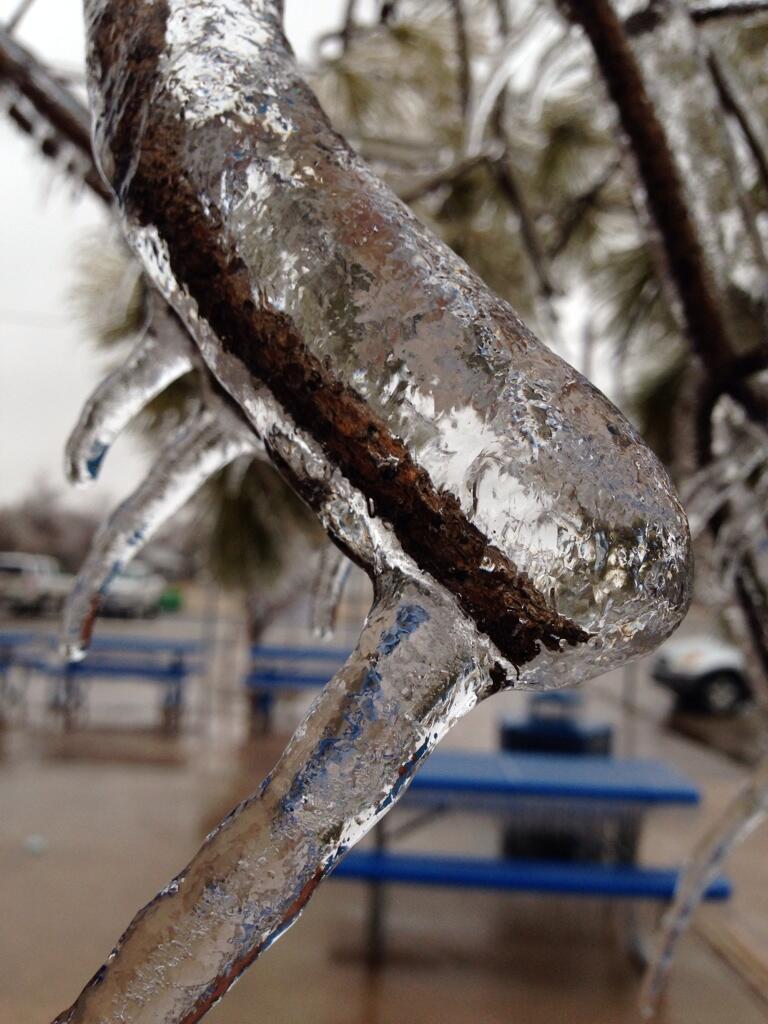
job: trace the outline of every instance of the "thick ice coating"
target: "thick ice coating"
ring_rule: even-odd
[[[293,922],[325,873],[402,793],[419,762],[460,715],[503,686],[556,686],[576,682],[652,649],[675,628],[687,607],[690,583],[689,537],[686,519],[662,467],[618,411],[580,375],[534,338],[509,306],[500,300],[378,180],[332,129],[298,72],[283,34],[278,0],[86,0],[90,77],[98,158],[123,211],[127,237],[154,282],[185,323],[213,376],[237,404],[269,457],[315,510],[335,542],[375,579],[376,600],[351,660],[326,687],[267,782],[220,826],[184,872],[135,919],[111,958],[60,1022],[192,1022],[200,1019],[251,962]]]
[[[572,649],[547,662],[546,675],[567,677],[578,660],[591,670],[651,647],[672,629],[688,599],[688,542],[685,521],[662,468],[619,413],[576,372],[537,341],[514,314],[391,194],[333,131],[298,74],[281,30],[278,4],[245,0],[221,3],[166,0],[118,14],[119,4],[87,3],[98,154],[124,208],[129,238],[155,280],[193,332],[211,369],[258,427],[250,404],[256,381],[267,384],[287,425],[321,450],[313,487],[340,471],[392,531],[391,543],[453,592],[517,665],[534,660],[501,630],[515,631],[511,615],[493,624],[489,596],[499,599],[488,580],[503,562],[526,575],[539,596],[530,619],[545,605],[601,641],[596,651],[563,623],[547,622],[535,639],[566,639]],[[431,504],[443,524],[441,552],[430,551],[421,520],[397,512],[410,496],[415,514]],[[477,561],[478,545],[466,543],[473,527],[491,550]],[[477,600],[468,608],[470,584],[477,586]]]

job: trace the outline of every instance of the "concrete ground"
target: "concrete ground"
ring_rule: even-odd
[[[247,742],[238,679],[242,657],[241,624],[225,614],[217,626],[217,646],[210,681],[196,692],[182,738],[166,739],[152,731],[158,695],[136,685],[94,691],[87,724],[65,737],[46,713],[42,683],[32,683],[25,717],[17,710],[0,739],[0,1024],[44,1024],[73,999],[133,915],[189,858],[211,825],[236,801],[252,790],[277,757],[299,706],[281,708],[281,736]],[[621,914],[597,901],[394,887],[388,892],[389,954],[385,967],[372,975],[362,963],[366,894],[362,886],[329,882],[323,886],[298,924],[244,978],[208,1019],[214,1024],[498,1024],[638,1024],[638,979],[621,948]],[[756,1024],[768,1021],[768,865],[766,835],[758,833],[735,853],[729,868],[736,894],[728,905],[704,908],[681,950],[661,1020],[666,1024]],[[651,685],[641,665],[634,688],[634,710],[622,709],[622,675],[604,677],[586,685],[589,717],[617,723],[619,753],[668,759],[696,781],[704,794],[703,807],[693,812],[664,812],[649,818],[642,854],[649,863],[678,863],[745,777],[745,769],[701,745],[664,730],[667,696]],[[426,847],[489,852],[498,847],[498,823],[481,816],[459,815],[429,826],[414,841]],[[445,740],[446,747],[486,749],[495,746],[498,719],[504,712],[524,712],[525,695],[505,693],[476,710]],[[103,631],[200,633],[196,623],[165,620],[148,625],[105,623]],[[641,924],[650,937],[658,911],[644,907]]]

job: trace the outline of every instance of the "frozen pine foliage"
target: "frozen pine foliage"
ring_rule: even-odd
[[[279,0],[164,0],[126,5],[120,0],[86,1],[91,99],[96,118],[97,158],[117,197],[128,240],[157,288],[179,316],[216,383],[207,406],[164,451],[146,483],[104,527],[67,609],[67,642],[84,645],[98,595],[111,574],[208,475],[248,450],[268,456],[317,514],[336,545],[371,574],[376,598],[352,657],[322,692],[270,777],[207,838],[194,860],[133,921],[103,968],[58,1022],[190,1024],[203,1016],[245,969],[290,926],[333,865],[401,795],[419,764],[457,719],[501,687],[573,684],[652,649],[674,629],[688,606],[690,558],[687,521],[663,468],[614,406],[531,334],[509,305],[495,295],[384,186],[332,129],[301,76],[283,34]],[[122,391],[129,415],[183,367],[188,355],[168,351],[152,371],[142,347],[92,404],[71,464],[86,467],[128,416],[118,416]],[[341,584],[341,566],[329,566],[327,605]]]
[[[131,354],[124,364],[106,378],[87,402],[79,421],[67,444],[65,464],[69,481],[77,485],[85,485],[97,477],[102,463],[113,441],[143,408],[169,385],[194,366],[194,348],[190,338],[165,304],[156,299],[153,303],[152,317],[144,324]]]

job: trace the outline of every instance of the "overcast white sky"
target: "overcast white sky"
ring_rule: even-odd
[[[0,114],[0,376],[0,505],[23,496],[38,479],[67,492],[72,501],[105,511],[114,498],[126,494],[141,476],[146,458],[132,438],[121,438],[105,463],[101,482],[85,492],[71,492],[62,473],[62,455],[65,439],[83,403],[102,373],[103,363],[69,309],[73,261],[84,238],[103,226],[105,214],[99,204],[86,194],[75,199],[61,177],[35,153],[30,143]],[[18,32],[20,40],[60,67],[74,69],[82,67],[84,46],[80,0],[37,0]],[[287,28],[298,53],[307,56],[312,39],[338,24],[344,0],[287,0]],[[6,20],[18,6],[18,0],[0,0],[0,20]]]

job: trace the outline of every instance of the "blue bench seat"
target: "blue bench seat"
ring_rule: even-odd
[[[100,659],[96,656],[80,662],[48,669],[53,674],[68,674],[82,677],[117,678],[128,679],[135,678],[165,683],[171,680],[185,678],[191,669],[182,661],[173,661],[165,664],[142,661]]]
[[[680,874],[677,870],[631,866],[442,856],[397,852],[351,851],[335,868],[333,877],[340,880],[497,890],[609,898],[667,901],[673,897]],[[710,900],[727,900],[731,894],[731,887],[727,878],[721,877],[711,884],[705,897]]]
[[[256,669],[248,674],[245,681],[246,689],[253,691],[284,691],[298,689],[314,689],[323,687],[329,680],[333,673],[328,672],[311,674],[273,669]]]
[[[250,665],[243,682],[251,707],[251,727],[254,734],[270,732],[275,700],[282,694],[323,688],[349,657],[350,651],[335,648],[313,647],[296,647],[273,645],[253,644],[250,650]]]

